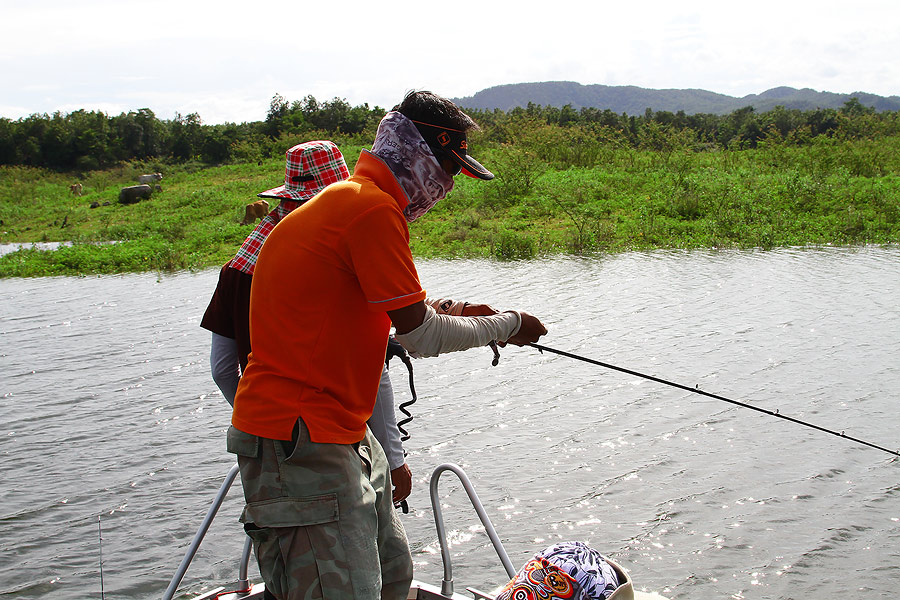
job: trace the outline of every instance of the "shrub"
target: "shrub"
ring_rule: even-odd
[[[536,254],[536,245],[533,239],[526,235],[511,231],[505,230],[500,232],[494,241],[492,249],[492,255],[496,258],[503,260],[509,260],[533,258]]]

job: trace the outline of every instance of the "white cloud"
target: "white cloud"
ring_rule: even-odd
[[[161,118],[197,111],[206,123],[261,120],[275,92],[293,101],[312,93],[319,101],[341,96],[355,105],[365,102],[388,109],[409,89],[430,89],[446,96],[466,96],[496,84],[553,80],[660,88],[697,88],[740,96],[783,85],[839,92],[866,91],[883,95],[900,95],[899,27],[900,5],[892,0],[858,0],[852,11],[844,1],[823,0],[816,4],[767,0],[740,5],[700,0],[675,3],[652,0],[638,4],[594,4],[498,0],[455,12],[442,4],[400,0],[387,4],[351,0],[337,7],[326,3],[304,3],[173,0],[126,2],[88,0],[78,3],[47,0],[34,6],[13,0],[0,24],[0,68],[5,82],[0,91],[0,116],[16,118],[37,112],[106,106],[118,111],[149,107]]]

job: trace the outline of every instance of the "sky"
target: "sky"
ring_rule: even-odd
[[[300,1],[100,0],[0,0],[0,116],[14,120],[33,114],[99,109],[110,116],[149,107],[161,120],[197,112],[205,124],[264,120],[275,93],[291,102],[312,95],[321,102],[340,97],[353,105],[392,107],[411,89],[427,89],[446,97],[464,97],[496,85],[526,82],[557,81],[664,89],[700,89],[740,97],[783,86],[841,93],[860,91],[886,96],[900,95],[900,8],[898,0],[756,0],[752,2],[708,1],[574,2],[569,0],[456,2],[352,0],[340,2]]]

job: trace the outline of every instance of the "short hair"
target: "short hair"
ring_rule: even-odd
[[[480,129],[474,120],[451,101],[428,91],[423,90],[417,91],[413,90],[407,93],[402,102],[392,109],[401,113],[411,120],[464,131]]]

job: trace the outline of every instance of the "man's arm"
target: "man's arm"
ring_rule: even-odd
[[[471,348],[485,345],[494,340],[521,346],[536,341],[548,331],[538,318],[521,311],[500,313],[481,317],[467,317],[436,314],[433,308],[427,307],[423,300],[405,307],[388,312],[397,333],[397,340],[403,344],[411,354],[419,356],[436,356],[441,353]]]
[[[422,323],[426,314],[426,310],[424,300],[414,304],[388,312],[397,334],[405,334],[419,327]]]
[[[211,374],[214,381],[226,399],[232,407],[241,375],[238,354],[238,347],[235,339],[212,333],[210,357]]]

